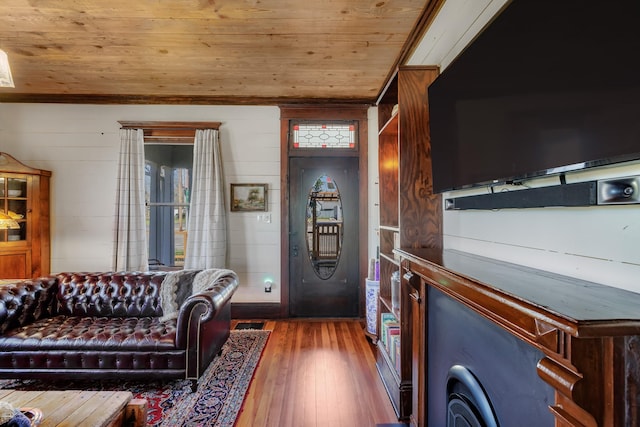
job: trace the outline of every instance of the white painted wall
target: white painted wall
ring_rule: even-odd
[[[444,211],[444,246],[588,280],[640,293],[640,252],[637,247],[640,240],[640,205],[573,208],[510,209],[498,211]],[[439,65],[443,71],[485,25],[505,4],[507,0],[447,0],[433,24],[408,62],[413,65]],[[567,183],[640,174],[640,165],[636,163],[571,174],[567,176]],[[487,191],[486,190],[461,191],[444,194],[444,198],[474,194]],[[547,178],[527,182],[530,186],[548,185],[553,181]],[[552,183],[557,184],[557,177]]]
[[[279,109],[275,107],[229,106],[107,106],[85,105],[23,104],[0,104],[0,150],[8,153],[27,165],[52,171],[51,210],[52,272],[71,271],[109,271],[112,266],[112,240],[117,162],[119,149],[119,120],[196,121],[221,121],[220,135],[227,192],[231,183],[268,183],[268,199],[272,223],[259,222],[255,213],[229,213],[230,245],[230,267],[240,274],[241,286],[234,296],[234,301],[280,302],[280,167],[279,152],[280,140]],[[266,277],[272,278],[275,284],[273,293],[265,293],[263,282]]]
[[[239,273],[241,285],[233,298],[233,302],[279,302],[281,285],[280,264],[280,111],[278,107],[256,106],[136,106],[29,104],[0,103],[0,151],[7,152],[27,165],[52,171],[51,210],[52,272],[71,271],[107,271],[111,269],[116,173],[119,148],[119,120],[140,121],[221,121],[220,134],[228,203],[229,183],[268,183],[268,200],[271,223],[259,222],[257,213],[229,212],[230,246],[229,267]],[[369,128],[369,159],[371,180],[377,180],[377,129],[376,110],[371,108]],[[377,185],[369,191],[370,244],[367,249],[371,257],[375,257],[377,222]],[[272,293],[264,293],[264,281],[267,277],[274,281]]]

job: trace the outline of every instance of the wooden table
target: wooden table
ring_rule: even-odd
[[[142,427],[146,426],[147,401],[143,399],[133,399],[132,393],[119,391],[79,391],[75,390],[61,391],[30,391],[0,390],[0,400],[7,401],[17,408],[31,407],[40,409],[43,413],[43,417],[40,427],[114,427],[119,426]]]

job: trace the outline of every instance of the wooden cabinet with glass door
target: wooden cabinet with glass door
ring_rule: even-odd
[[[42,276],[50,273],[50,224],[49,204],[50,180],[51,172],[30,167],[23,164],[8,154],[0,152],[0,279],[22,279]]]

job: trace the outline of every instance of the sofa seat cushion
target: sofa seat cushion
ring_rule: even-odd
[[[56,350],[113,351],[119,351],[146,352],[175,350],[176,320],[162,322],[156,317],[123,318],[105,317],[70,317],[61,315],[50,318],[39,320],[27,325],[8,331],[0,337],[0,351],[37,351]]]

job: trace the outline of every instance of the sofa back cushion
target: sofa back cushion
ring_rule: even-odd
[[[57,297],[59,306],[59,314],[73,316],[117,317],[144,316],[155,317],[163,315],[160,300],[160,292],[161,284],[165,276],[164,272],[119,272],[117,273],[62,273],[58,275],[59,284]]]
[[[54,277],[45,277],[37,279],[21,281],[16,283],[0,286],[0,336],[8,330],[29,324],[37,320],[54,316],[57,310],[56,297],[58,280]]]

